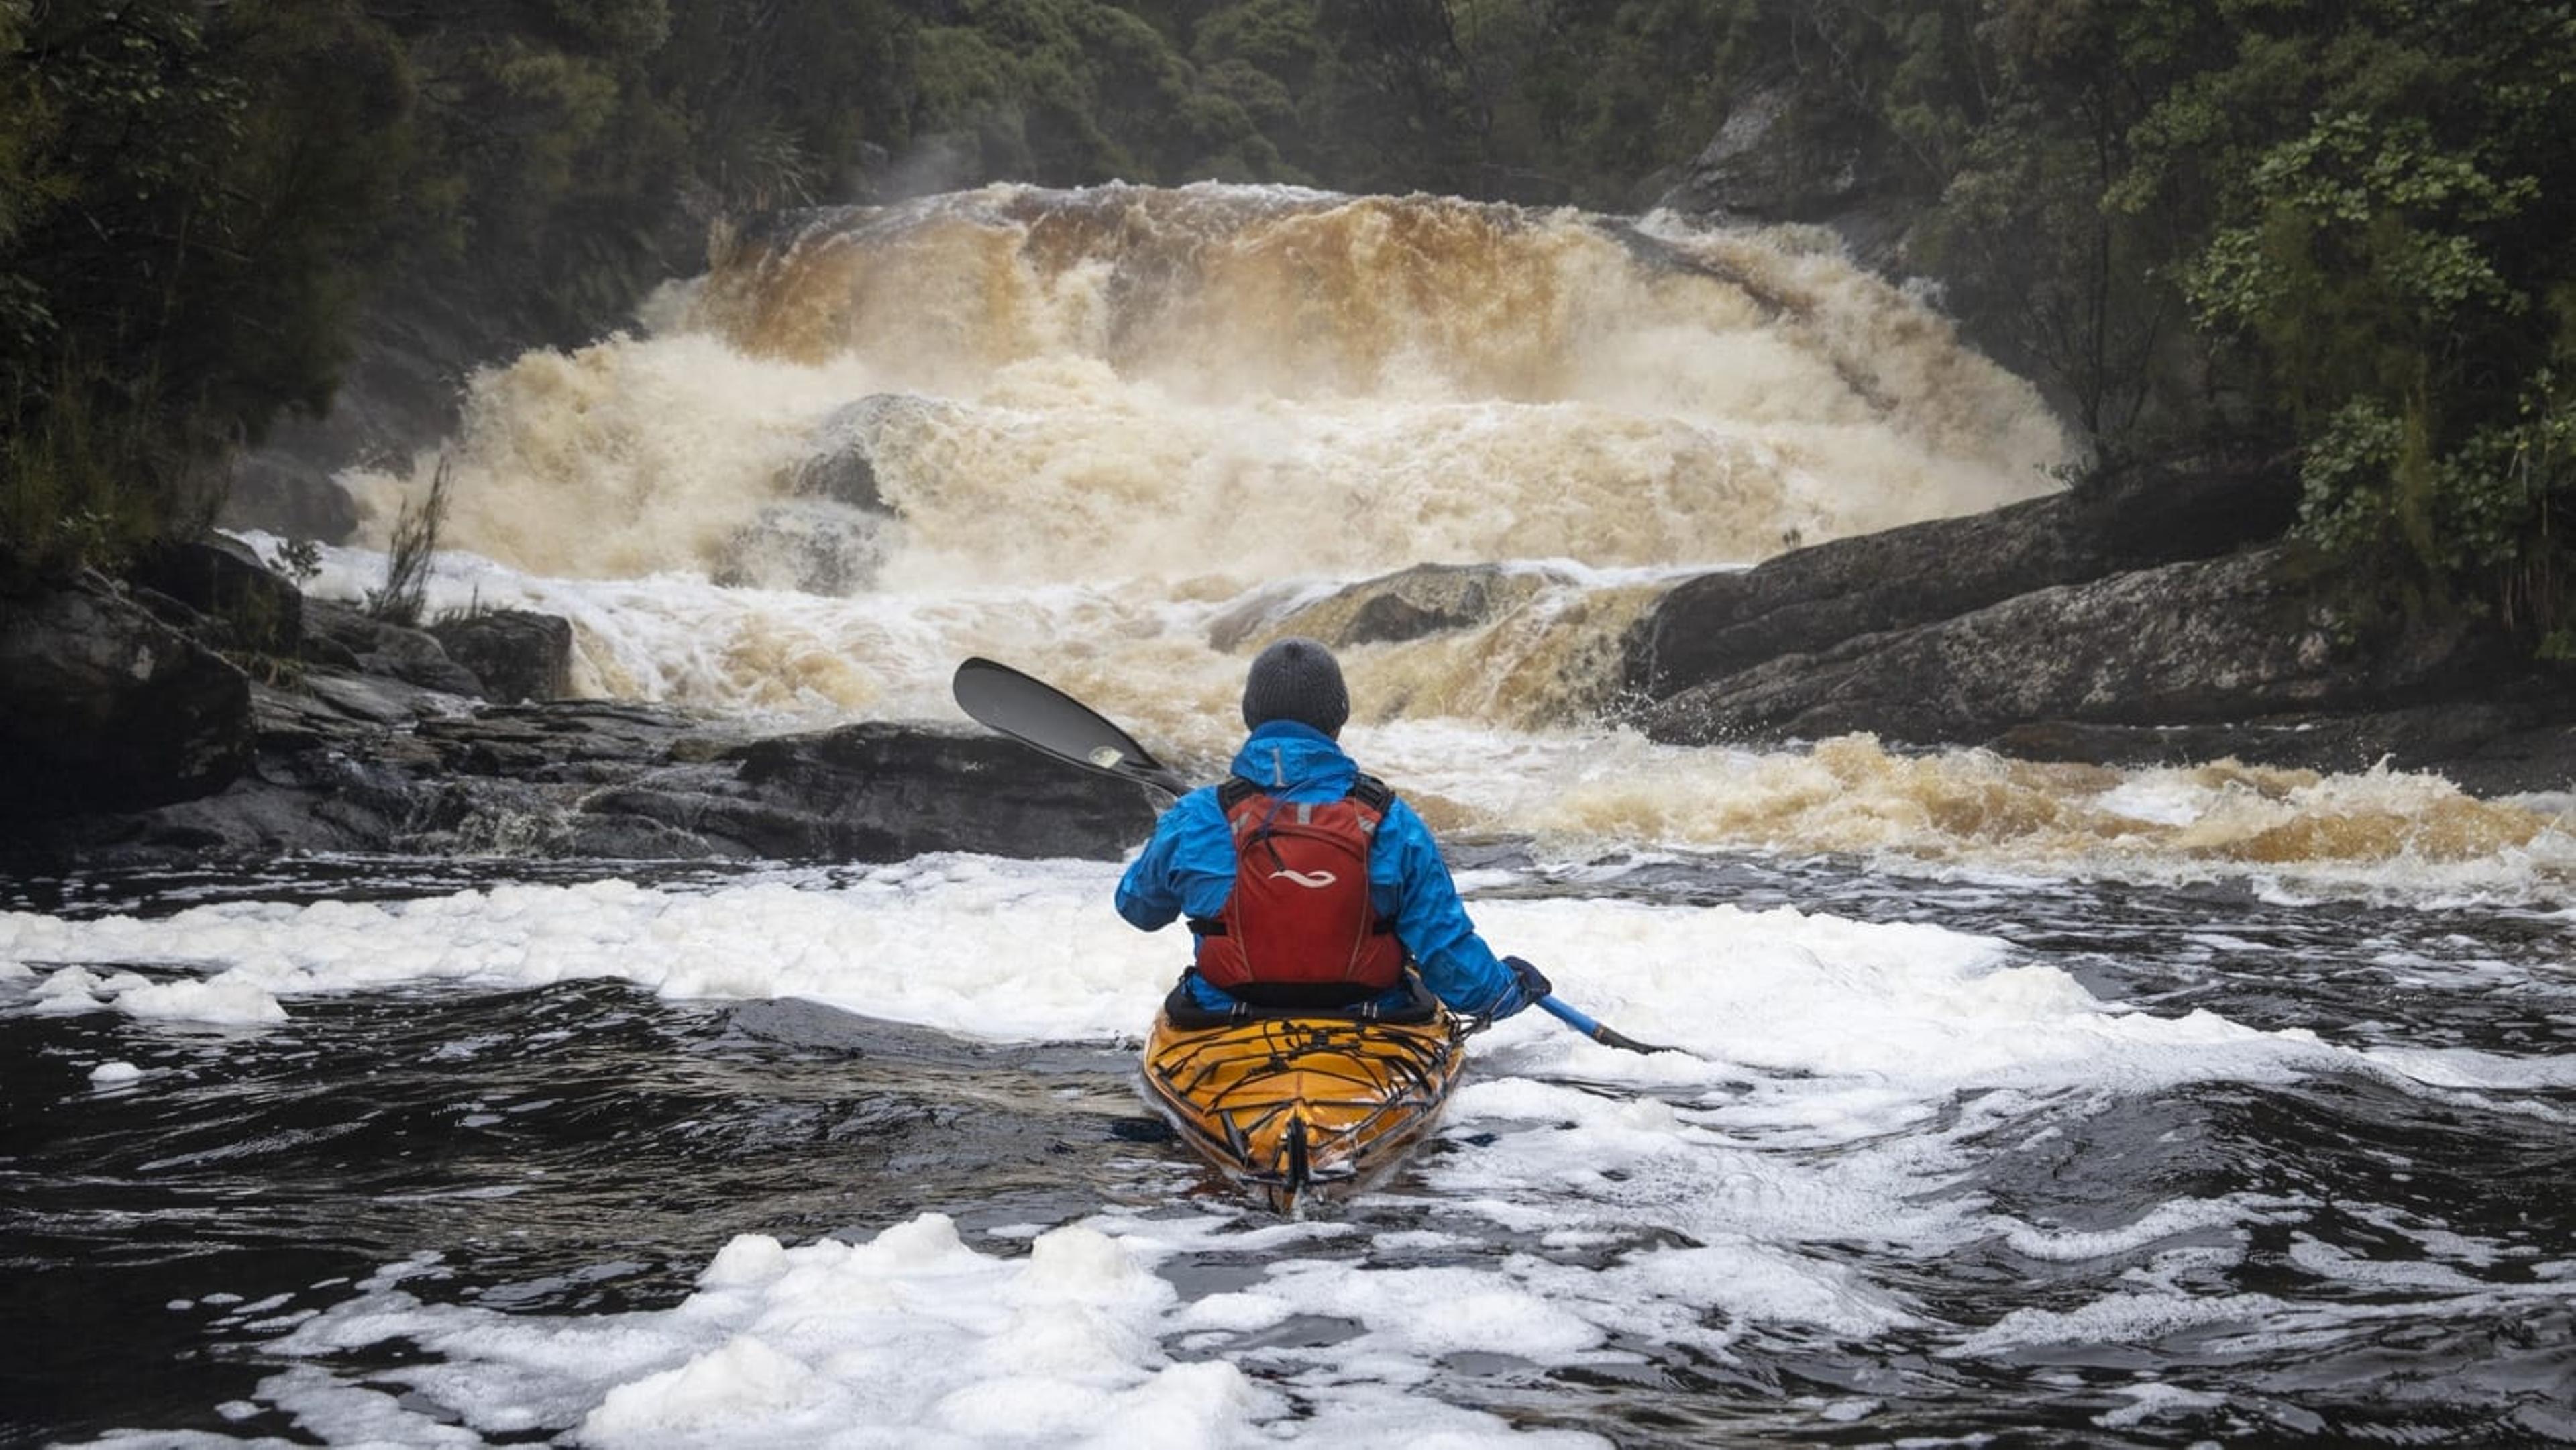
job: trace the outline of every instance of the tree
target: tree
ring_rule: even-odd
[[[0,94],[16,99],[0,150],[0,510],[2,567],[15,576],[129,548],[210,511],[231,449],[258,438],[281,407],[320,407],[346,350],[348,310],[381,207],[380,156],[400,118],[399,56],[357,8],[340,0],[243,0],[212,14],[185,0],[136,0],[0,10]]]

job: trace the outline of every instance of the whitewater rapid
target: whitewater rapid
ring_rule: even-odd
[[[2051,490],[2069,446],[2030,388],[1964,349],[1925,300],[1866,276],[1815,235],[1258,187],[987,191],[799,218],[733,242],[710,275],[666,288],[629,333],[484,372],[442,462],[455,489],[431,609],[532,608],[573,621],[575,693],[664,702],[743,735],[878,719],[960,723],[948,675],[969,654],[1023,666],[1103,708],[1186,772],[1212,780],[1234,745],[1243,663],[1267,636],[1330,624],[1337,590],[1421,562],[1491,565],[1520,592],[1474,625],[1340,650],[1355,701],[1345,743],[1443,834],[1482,932],[1548,969],[1569,1002],[1672,1053],[1611,1052],[1530,1013],[1485,1033],[1437,1140],[1381,1190],[1316,1221],[1280,1222],[1207,1190],[1178,1146],[1133,1134],[1132,1052],[1187,948],[1114,917],[1115,863],[937,856],[866,866],[352,862],[169,881],[18,881],[0,918],[0,1029],[21,1035],[24,1102],[121,1194],[181,1193],[166,1211],[68,1198],[49,1223],[168,1233],[166,1333],[242,1370],[237,1397],[152,1419],[84,1409],[112,1444],[477,1444],[539,1436],[595,1445],[1560,1445],[2028,1431],[2156,1440],[2307,1429],[2304,1381],[2377,1382],[2529,1435],[2576,1435],[2544,1351],[2576,1303],[2576,1243],[2465,1186],[2563,1154],[2576,1088],[2565,943],[2576,896],[2569,798],[2476,801],[2429,774],[2054,766],[1847,738],[1756,749],[1659,747],[1618,724],[1624,633],[1675,580],[1827,537],[1982,508]],[[327,1275],[197,1251],[238,1205],[296,1201],[299,1172],[381,1153],[428,1165],[389,1188],[368,1176],[280,1232],[301,1244],[364,1216]],[[315,592],[356,599],[382,578],[386,531],[443,466],[352,473],[371,533],[321,553]],[[1069,1198],[1032,1196],[1014,1163],[864,1157],[913,1124],[954,1152],[1055,1154]],[[710,1175],[684,1221],[643,1230],[646,1171]],[[2382,1335],[2445,1346],[2423,1383],[2382,1373]],[[806,1083],[785,1137],[751,1106],[788,1079]],[[572,1269],[514,1258],[519,1235],[571,1242]],[[691,1134],[791,1164],[792,1190]],[[657,1137],[619,1134],[675,1091],[685,1104]],[[614,1080],[561,1086],[599,1039]],[[777,1012],[813,1015],[783,1046],[754,1029]],[[2455,1163],[2464,1135],[2514,1161]],[[406,1022],[476,1022],[422,1043]]]
[[[1480,621],[1398,642],[1346,645],[1357,748],[1444,830],[1539,838],[1563,856],[1618,849],[1844,851],[1915,867],[2185,880],[2243,872],[2292,892],[2566,899],[2576,852],[2564,798],[2477,802],[2430,776],[2209,766],[2129,772],[1884,749],[1864,737],[1769,752],[1657,748],[1620,729],[1626,636],[1664,589],[1700,570],[1744,567],[1795,543],[1979,509],[2053,490],[2071,447],[2029,386],[1963,347],[1938,312],[1799,229],[1740,230],[1456,202],[1208,185],[1059,192],[1010,185],[890,207],[800,213],[722,251],[713,273],[666,288],[629,332],[571,352],[538,351],[475,378],[459,437],[406,472],[351,472],[376,543],[444,465],[453,494],[432,610],[521,606],[572,620],[576,694],[660,701],[773,730],[862,718],[959,721],[945,684],[957,660],[979,654],[1032,670],[1106,712],[1186,769],[1211,778],[1231,752],[1243,662],[1271,636],[1347,625],[1336,591],[1417,563],[1491,565],[1517,592]],[[364,545],[326,550],[318,590],[356,598],[382,576],[382,557]]]

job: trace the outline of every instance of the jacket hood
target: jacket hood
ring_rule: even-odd
[[[1270,794],[1317,801],[1338,799],[1352,788],[1358,773],[1357,764],[1325,733],[1293,720],[1273,720],[1254,729],[1232,761],[1232,771]]]

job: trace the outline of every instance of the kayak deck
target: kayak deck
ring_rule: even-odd
[[[1159,1014],[1143,1054],[1143,1088],[1148,1099],[1171,1119],[1194,1149],[1224,1174],[1262,1192],[1273,1209],[1288,1214],[1311,1189],[1347,1189],[1390,1166],[1433,1125],[1464,1063],[1464,1032],[1457,1019],[1444,1012],[1421,1024],[1366,1022],[1343,1017],[1275,1017],[1203,1028],[1181,1028]]]

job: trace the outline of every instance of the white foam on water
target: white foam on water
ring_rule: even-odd
[[[1115,865],[947,855],[840,873],[790,872],[698,890],[662,890],[614,879],[570,885],[512,884],[407,900],[205,904],[155,919],[0,913],[0,961],[41,972],[21,1010],[73,1012],[112,1008],[142,1020],[254,1025],[280,1020],[295,998],[434,983],[491,991],[612,977],[676,1000],[810,999],[870,1015],[994,1040],[1114,1040],[1136,1036],[1188,954],[1181,932],[1136,933],[1108,910]],[[1830,1132],[1838,1114],[1858,1122],[1954,1089],[2137,1091],[2211,1077],[2273,1082],[2313,1071],[2361,1071],[2429,1089],[2559,1087],[2569,1079],[2556,1061],[2456,1051],[2344,1048],[2301,1028],[2259,1032],[2200,1009],[2176,1017],[2103,1003],[2058,968],[2017,962],[2006,943],[1926,925],[1863,923],[1827,914],[1567,899],[1476,901],[1473,909],[1488,941],[1549,967],[1567,1000],[1605,1022],[1686,1051],[1642,1057],[1600,1047],[1532,1011],[1485,1037],[1482,1057],[1512,1077],[1563,1075],[1670,1090],[1740,1083],[1748,1073],[1805,1073],[1833,1080],[1835,1094],[1802,1093],[1780,1108]],[[159,980],[117,964],[153,962]],[[1734,1111],[1768,1112],[1759,1093]]]
[[[2078,1262],[2126,1255],[2172,1238],[2214,1230],[2229,1230],[2245,1222],[2295,1221],[2308,1206],[2305,1201],[2240,1194],[2215,1199],[2176,1200],[2157,1206],[2131,1224],[2109,1230],[2065,1230],[2016,1225],[2006,1235],[2006,1243],[2023,1256],[2053,1262]]]
[[[734,1239],[674,1309],[618,1315],[528,1316],[442,1301],[423,1264],[397,1265],[335,1305],[263,1300],[248,1331],[297,1365],[264,1381],[257,1398],[328,1442],[470,1443],[470,1437],[569,1429],[595,1444],[1582,1444],[1580,1433],[1522,1429],[1506,1409],[1442,1404],[1443,1366],[1460,1357],[1548,1370],[1633,1364],[1640,1339],[1725,1362],[1753,1334],[1863,1341],[1903,1332],[1979,1359],[2065,1343],[2139,1343],[2181,1331],[2329,1333],[2345,1306],[2286,1313],[2282,1299],[2193,1291],[2244,1254],[2248,1232],[2302,1206],[2252,1194],[2150,1205],[2125,1224],[2030,1222],[1996,1210],[1971,1186],[2000,1141],[2114,1098],[2200,1081],[2274,1082],[2356,1071],[2429,1096],[2564,1086],[2563,1064],[2468,1052],[2396,1053],[2105,1001],[1994,938],[1814,913],[1557,898],[1473,903],[1488,939],[1547,964],[1566,999],[1627,1031],[1686,1049],[1647,1056],[1608,1050],[1531,1011],[1483,1035],[1437,1141],[1393,1185],[1428,1221],[1377,1237],[1337,1224],[1107,1214],[1034,1230],[1027,1256],[969,1245],[937,1214],[882,1228],[864,1244]],[[684,891],[626,884],[508,885],[406,901],[205,904],[154,920],[0,914],[0,960],[35,981],[16,1011],[123,1009],[138,993],[164,1023],[193,1008],[234,1026],[315,997],[430,984],[489,991],[605,977],[689,1001],[801,997],[955,1032],[1008,1040],[1133,1040],[1181,963],[1182,939],[1133,932],[1106,910],[1114,866],[945,855],[859,871],[786,873]],[[2098,1301],[1976,1325],[1950,1323],[1868,1265],[1922,1261],[1992,1241],[2042,1261],[2131,1265]],[[2477,1300],[2475,1281],[2443,1264],[2395,1273],[2311,1243],[2292,1262],[2321,1280]],[[1260,1277],[1191,1301],[1155,1269],[1198,1253],[1258,1257]],[[401,1338],[430,1358],[353,1372],[334,1357]],[[2531,1292],[2565,1297],[2576,1281],[2543,1278]]]
[[[791,1247],[763,1235],[737,1236],[698,1276],[696,1293],[669,1310],[567,1318],[512,1314],[428,1300],[405,1286],[417,1271],[380,1274],[360,1296],[304,1321],[266,1347],[282,1356],[318,1362],[400,1337],[437,1358],[369,1372],[362,1386],[310,1362],[263,1380],[258,1396],[326,1439],[433,1443],[568,1424],[589,1445],[1224,1446],[1272,1443],[1599,1446],[1597,1436],[1518,1432],[1501,1418],[1402,1393],[1420,1374],[1399,1352],[1384,1364],[1346,1358],[1327,1396],[1261,1381],[1226,1360],[1174,1353],[1165,1346],[1226,1317],[1216,1300],[1187,1306],[1154,1266],[1174,1251],[1208,1242],[1210,1223],[1102,1219],[1041,1232],[1023,1257],[983,1253],[962,1242],[948,1217],[928,1213],[853,1244],[830,1239]],[[1455,1282],[1380,1275],[1373,1298],[1345,1307],[1377,1331],[1456,1321],[1439,1310],[1452,1290],[1506,1315],[1443,1339],[1537,1354],[1580,1352],[1597,1336],[1538,1305],[1509,1299],[1469,1275]],[[1442,1337],[1433,1328],[1413,1328],[1393,1351]],[[370,1385],[402,1385],[400,1399]]]
[[[2225,1397],[2158,1382],[2112,1387],[2111,1392],[2130,1399],[2130,1405],[2095,1416],[2094,1423],[2112,1429],[2127,1429],[2161,1420],[2186,1418],[2203,1411],[2219,1409],[2227,1403]]]

